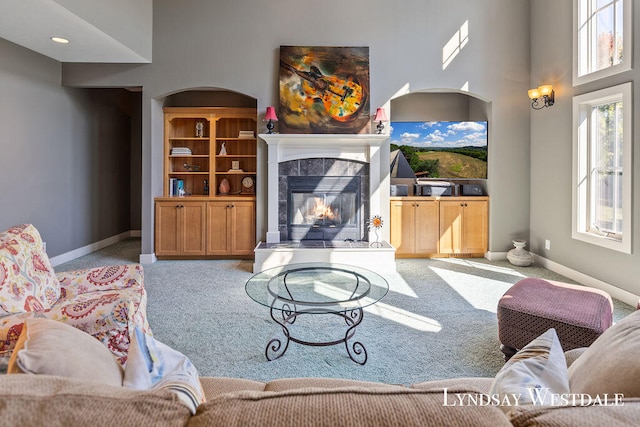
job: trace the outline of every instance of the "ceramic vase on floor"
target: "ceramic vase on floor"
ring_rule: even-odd
[[[507,253],[507,258],[510,263],[516,266],[529,266],[533,263],[533,258],[531,254],[523,248],[527,245],[525,240],[512,240],[513,244],[515,248],[511,250]]]

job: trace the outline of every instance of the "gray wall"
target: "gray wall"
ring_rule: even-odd
[[[633,218],[624,218],[633,221],[633,254],[629,255],[595,246],[571,238],[572,200],[572,96],[630,81],[633,82],[634,123],[640,123],[640,75],[637,70],[638,59],[640,55],[640,43],[636,36],[633,55],[636,69],[613,77],[575,87],[572,86],[572,1],[537,0],[531,3],[532,29],[532,46],[531,57],[532,69],[530,86],[535,87],[541,84],[553,84],[556,91],[554,107],[531,112],[531,231],[530,244],[533,251],[552,261],[635,294],[640,294],[640,255],[638,251],[640,239],[640,197],[635,197],[633,203]],[[633,181],[635,196],[640,188],[640,126],[634,126]],[[634,23],[636,31],[640,28],[640,8],[635,0]],[[547,251],[544,247],[545,238],[551,240],[551,250]]]
[[[69,64],[63,66],[63,83],[69,86],[86,87],[143,86],[142,252],[149,255],[153,250],[153,197],[162,194],[162,106],[165,96],[188,89],[221,88],[236,91],[257,99],[259,113],[269,105],[277,105],[278,57],[280,45],[341,46],[369,46],[371,74],[371,111],[400,94],[432,89],[457,90],[465,86],[475,95],[489,103],[491,141],[488,188],[491,196],[490,217],[490,251],[507,251],[513,237],[527,238],[529,226],[529,108],[525,92],[529,87],[529,0],[460,0],[445,2],[438,0],[403,0],[392,5],[382,0],[357,1],[327,0],[320,5],[312,1],[274,0],[260,7],[252,0],[225,1],[191,0],[185,1],[159,0],[154,2],[154,40],[153,63],[146,65]],[[467,21],[470,36],[448,67],[443,67],[443,48]],[[266,226],[264,178],[258,184],[258,238],[263,239]]]
[[[49,255],[55,256],[130,230],[132,225],[130,214],[130,196],[131,94],[121,89],[84,90],[65,88],[60,85],[62,70],[60,63],[4,40],[0,38],[0,118],[2,125],[0,135],[0,181],[2,185],[2,195],[0,203],[0,229],[5,229],[15,224],[30,222],[36,225],[46,242]]]

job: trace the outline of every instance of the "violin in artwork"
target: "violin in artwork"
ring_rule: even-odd
[[[281,67],[292,72],[303,79],[302,87],[305,95],[311,98],[320,100],[329,115],[334,119],[343,122],[349,121],[357,117],[357,114],[363,106],[363,88],[355,76],[350,76],[346,78],[341,78],[338,76],[327,76],[322,73],[319,68],[313,65],[309,67],[309,71],[300,70],[289,64],[281,62]]]

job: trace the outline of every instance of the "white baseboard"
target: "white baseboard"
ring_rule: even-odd
[[[139,259],[140,264],[152,264],[156,262],[157,260],[155,253],[145,254],[141,253]]]
[[[634,307],[636,307],[640,300],[639,296],[624,290],[605,282],[547,259],[534,253],[530,253],[534,256],[534,262],[547,269],[562,275],[583,285],[591,287],[605,291],[614,298]],[[507,260],[507,252],[487,252],[484,257],[490,261]]]
[[[491,252],[489,251],[485,253],[485,258],[491,261],[506,260],[507,260],[507,252]]]
[[[91,253],[131,237],[140,237],[142,231],[138,230],[131,230],[85,246],[62,254],[51,258],[50,261],[53,267]]]
[[[634,307],[636,307],[640,299],[639,296],[600,280],[547,259],[536,254],[532,253],[534,257],[534,262],[548,269],[573,280],[583,285],[602,290],[608,293],[614,298]]]

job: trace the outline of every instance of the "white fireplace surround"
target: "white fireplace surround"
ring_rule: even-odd
[[[370,211],[371,215],[380,215],[384,218],[388,218],[389,210],[389,160],[388,135],[359,134],[262,134],[258,136],[268,144],[268,176],[267,189],[269,196],[267,200],[267,224],[266,243],[280,243],[280,233],[278,227],[278,198],[273,196],[278,193],[278,163],[294,160],[313,158],[334,158],[369,163],[369,191]],[[383,229],[382,238],[388,241],[388,233]],[[370,236],[369,241],[376,240]]]

